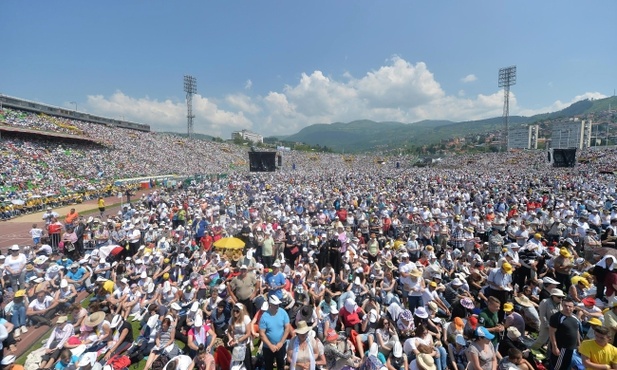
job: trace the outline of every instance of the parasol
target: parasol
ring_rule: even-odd
[[[239,249],[243,248],[245,244],[241,239],[234,237],[228,237],[220,239],[218,241],[214,242],[214,246],[218,248],[233,249]]]

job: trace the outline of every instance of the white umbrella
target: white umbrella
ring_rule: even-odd
[[[25,204],[25,201],[20,199],[13,199],[15,200],[11,200],[11,203],[15,205],[21,205]]]

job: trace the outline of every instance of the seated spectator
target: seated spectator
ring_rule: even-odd
[[[37,328],[43,325],[51,326],[51,320],[57,311],[58,302],[43,289],[39,289],[36,293],[36,298],[30,303],[26,312],[26,316],[31,322],[35,323],[35,327]]]
[[[65,316],[60,316],[57,321],[55,326],[51,334],[44,345],[45,353],[41,360],[40,369],[50,369],[63,352],[64,346],[68,340],[74,333],[72,325],[68,324],[67,317]],[[68,351],[69,357],[70,360],[70,351]]]
[[[83,290],[85,287],[85,282],[90,276],[90,272],[83,267],[79,263],[75,262],[71,264],[69,269],[65,276],[66,281],[73,286],[79,291]]]

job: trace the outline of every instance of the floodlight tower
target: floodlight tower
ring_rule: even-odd
[[[504,87],[504,100],[503,115],[505,126],[505,150],[508,151],[508,143],[509,121],[509,97],[510,87],[516,84],[516,66],[512,66],[508,67],[502,68],[499,71],[498,87]]]
[[[186,92],[187,112],[187,132],[188,138],[193,138],[193,120],[194,116],[192,110],[192,100],[193,94],[197,93],[196,86],[196,78],[189,75],[184,75],[184,91]]]

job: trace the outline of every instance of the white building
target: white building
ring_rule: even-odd
[[[530,126],[521,128],[511,129],[508,133],[508,149],[537,149],[538,139],[539,125],[530,125]]]
[[[573,121],[553,124],[551,138],[551,147],[561,149],[574,148],[581,149],[589,147],[591,143],[591,122],[583,120],[581,121]]]
[[[232,132],[231,136],[232,140],[238,139],[250,141],[254,143],[263,143],[263,136],[253,132],[246,130],[240,130],[242,131],[238,131]]]

